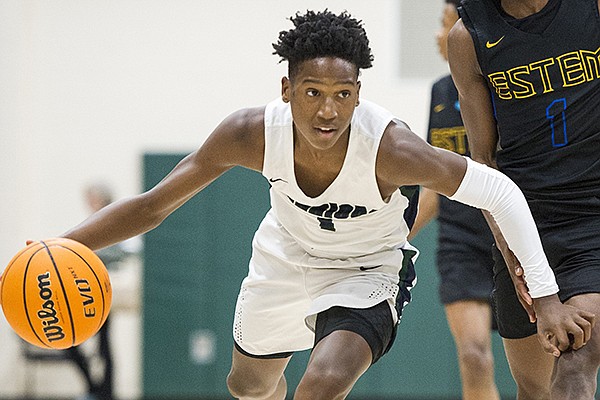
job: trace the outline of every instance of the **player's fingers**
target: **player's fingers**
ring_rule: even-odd
[[[555,335],[555,343],[559,350],[562,352],[569,350],[571,347],[571,340],[572,336],[565,330],[564,329],[560,329],[552,333]]]
[[[529,319],[531,323],[535,323],[537,321],[537,317],[535,312],[532,306],[528,305],[525,309],[527,312]]]
[[[523,268],[519,265],[517,266],[516,266],[514,270],[515,274],[515,276],[523,276]]]
[[[592,328],[595,326],[596,319],[596,315],[593,313],[587,311],[581,310],[579,311],[579,315],[590,323]]]
[[[570,345],[574,350],[578,350],[586,344],[585,332],[580,326],[576,325],[573,329],[570,329],[568,335],[567,335],[569,339]]]
[[[556,339],[554,335],[550,332],[544,333],[538,332],[538,338],[545,352],[549,353],[556,357],[560,356],[561,352],[556,345]]]
[[[525,301],[525,303],[531,306],[533,303],[532,299],[530,295],[527,287],[523,284],[518,284],[516,287],[520,297]]]
[[[530,321],[531,323],[535,323],[537,319],[537,318],[534,308],[533,310],[533,306],[527,303],[526,300],[522,299],[520,295],[518,297],[520,303],[527,313]]]
[[[585,345],[591,338],[594,325],[595,321],[595,317],[593,314],[583,311],[582,311],[580,316],[581,318],[577,321],[577,325],[579,326],[583,333],[583,344]]]
[[[35,241],[31,240],[26,240],[26,245],[29,245],[33,243]]]

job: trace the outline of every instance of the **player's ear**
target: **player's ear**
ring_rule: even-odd
[[[359,106],[360,102],[360,96],[361,81],[358,81],[357,84],[357,93],[356,106]]]
[[[284,76],[281,81],[282,88],[281,89],[282,100],[287,104],[290,100],[290,93],[291,87],[290,89],[291,84],[288,78]]]

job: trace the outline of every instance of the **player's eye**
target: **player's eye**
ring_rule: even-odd
[[[339,93],[339,97],[340,97],[345,99],[350,97],[351,96],[351,92],[349,91],[343,91]]]
[[[306,92],[309,97],[315,97],[319,95],[319,92],[315,89],[308,89],[307,92]]]

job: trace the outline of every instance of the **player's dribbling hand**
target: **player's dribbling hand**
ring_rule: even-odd
[[[545,351],[557,357],[563,352],[571,350],[577,350],[584,346],[590,340],[595,321],[595,315],[591,313],[566,304],[561,303],[557,295],[553,295],[535,299],[534,305],[538,318],[537,324],[538,338]]]

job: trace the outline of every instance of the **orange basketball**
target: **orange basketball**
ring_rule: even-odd
[[[111,306],[112,294],[110,279],[105,266],[94,252],[81,243],[66,238],[53,238],[47,240],[31,243],[14,256],[4,271],[0,285],[0,300],[6,319],[18,335],[31,344],[44,348],[63,349],[78,345],[94,335],[106,320]]]

